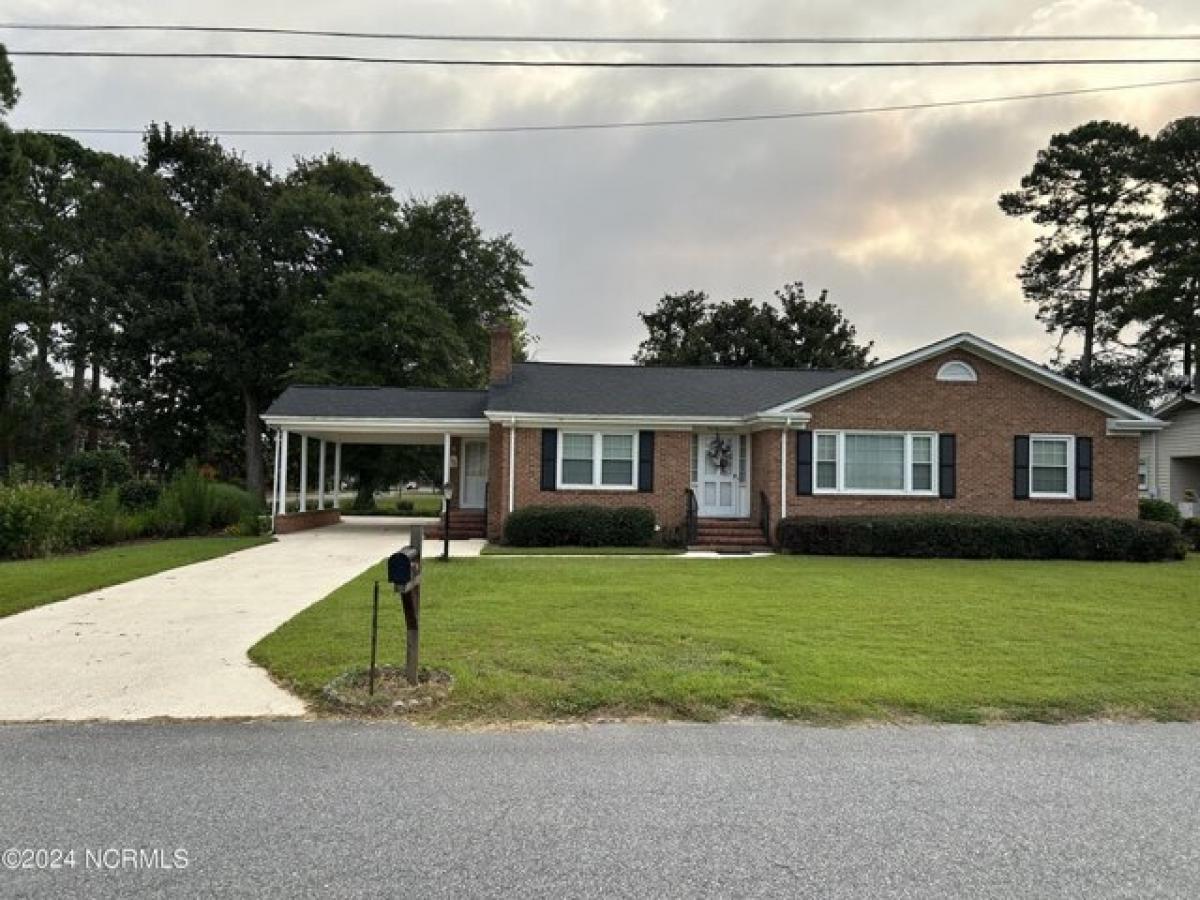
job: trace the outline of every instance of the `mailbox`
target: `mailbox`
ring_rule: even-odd
[[[388,560],[387,571],[388,580],[398,592],[405,592],[410,590],[420,581],[420,560],[417,549],[411,547],[406,547],[391,555]]]

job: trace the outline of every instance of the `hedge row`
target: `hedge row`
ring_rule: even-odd
[[[988,559],[1052,559],[1150,561],[1182,558],[1187,553],[1179,528],[1160,522],[1105,518],[1018,518],[956,515],[793,517],[780,522],[778,538],[782,550],[799,553],[823,555]]]
[[[555,506],[536,506],[519,509],[509,515],[504,525],[504,543],[515,546],[534,547],[573,546],[595,547],[604,546],[646,546],[653,541],[655,534],[655,517],[651,510],[635,507],[606,507],[590,505]]]
[[[194,469],[188,469],[164,487],[109,488],[93,501],[76,491],[38,483],[0,484],[0,559],[39,557],[145,537],[171,537],[189,534],[203,534],[226,529],[245,534],[258,534],[258,516],[261,505],[251,495],[235,486],[208,481]]]

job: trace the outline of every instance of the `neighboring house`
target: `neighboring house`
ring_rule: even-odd
[[[1061,515],[1137,517],[1139,437],[1155,433],[1166,424],[970,334],[956,335],[863,371],[513,363],[510,332],[502,328],[493,332],[490,388],[474,392],[369,388],[290,387],[263,417],[278,436],[276,460],[298,434],[306,458],[310,438],[341,443],[441,443],[446,480],[453,487],[451,536],[478,534],[498,539],[508,513],[527,506],[589,503],[649,507],[668,534],[699,522],[692,544],[762,544],[782,516],[948,512],[1019,516]]]
[[[1185,492],[1191,491],[1195,495],[1200,495],[1200,393],[1187,393],[1168,401],[1155,412],[1156,417],[1168,422],[1170,426],[1161,432],[1150,432],[1142,436],[1139,463],[1139,488],[1144,496],[1164,499],[1176,504],[1193,503],[1191,514],[1195,515],[1200,506],[1185,499]]]

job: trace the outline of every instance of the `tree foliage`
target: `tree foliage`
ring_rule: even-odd
[[[1150,188],[1143,162],[1148,148],[1148,139],[1132,126],[1106,121],[1094,121],[1052,137],[1048,146],[1039,152],[1032,170],[1022,178],[1020,189],[1000,196],[1000,208],[1010,216],[1025,216],[1045,228],[1019,274],[1026,297],[1037,306],[1037,316],[1051,332],[1082,334],[1083,348],[1077,375],[1084,384],[1090,384],[1096,347],[1112,339],[1119,329],[1120,310],[1131,292],[1130,270],[1133,262],[1133,235],[1146,221]]]
[[[639,314],[648,333],[634,357],[642,365],[698,365],[859,369],[871,364],[872,341],[860,346],[855,329],[823,290],[817,301],[807,299],[802,282],[794,282],[775,292],[775,304],[743,298],[714,304],[704,292],[692,291],[662,297],[653,312]]]
[[[1083,335],[1083,353],[1077,358],[1062,357],[1058,362],[1065,373],[1134,405],[1150,406],[1174,389],[1200,387],[1200,117],[1186,117],[1167,124],[1152,140],[1128,125],[1096,121],[1052,138],[1018,191],[1001,196],[1001,208],[1013,215],[1028,216],[1046,228],[1020,274],[1027,297],[1038,304],[1038,316],[1052,332]]]
[[[289,383],[482,385],[486,371],[486,325],[505,318],[525,337],[526,259],[508,235],[484,235],[464,198],[452,195],[399,203],[389,185],[364,164],[332,154],[297,161],[285,174],[251,162],[206,134],[165,124],[148,127],[140,161],[93,151],[65,137],[23,132],[12,137],[18,160],[10,179],[0,178],[0,307],[0,471],[16,462],[49,477],[63,477],[63,460],[80,450],[115,443],[125,447],[140,472],[170,473],[192,458],[214,466],[226,477],[243,477],[255,494],[262,489],[265,440],[260,415]],[[361,469],[382,477],[395,474],[397,454],[363,452]],[[0,100],[16,99],[4,60],[0,56]]]
[[[1161,198],[1160,210],[1134,238],[1145,253],[1137,268],[1141,277],[1138,290],[1127,313],[1128,320],[1141,323],[1143,330],[1138,341],[1144,361],[1168,361],[1177,353],[1180,359],[1182,374],[1181,384],[1200,391],[1200,117],[1187,117],[1167,124],[1155,138],[1148,162],[1152,177]]]

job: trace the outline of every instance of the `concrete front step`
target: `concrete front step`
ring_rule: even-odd
[[[748,519],[733,519],[710,517],[702,517],[697,520],[697,531],[695,543],[689,545],[689,549],[713,552],[731,552],[735,553],[758,552],[772,552],[757,520]]]
[[[689,545],[687,549],[691,551],[726,553],[773,553],[775,549],[760,542],[758,545],[730,545],[725,543],[719,544],[706,544],[702,542],[693,545]]]
[[[486,514],[481,511],[468,511],[452,509],[449,514],[449,535],[452,540],[473,539],[486,537]],[[439,518],[438,523],[430,525],[425,535],[432,540],[442,540],[442,522]]]

